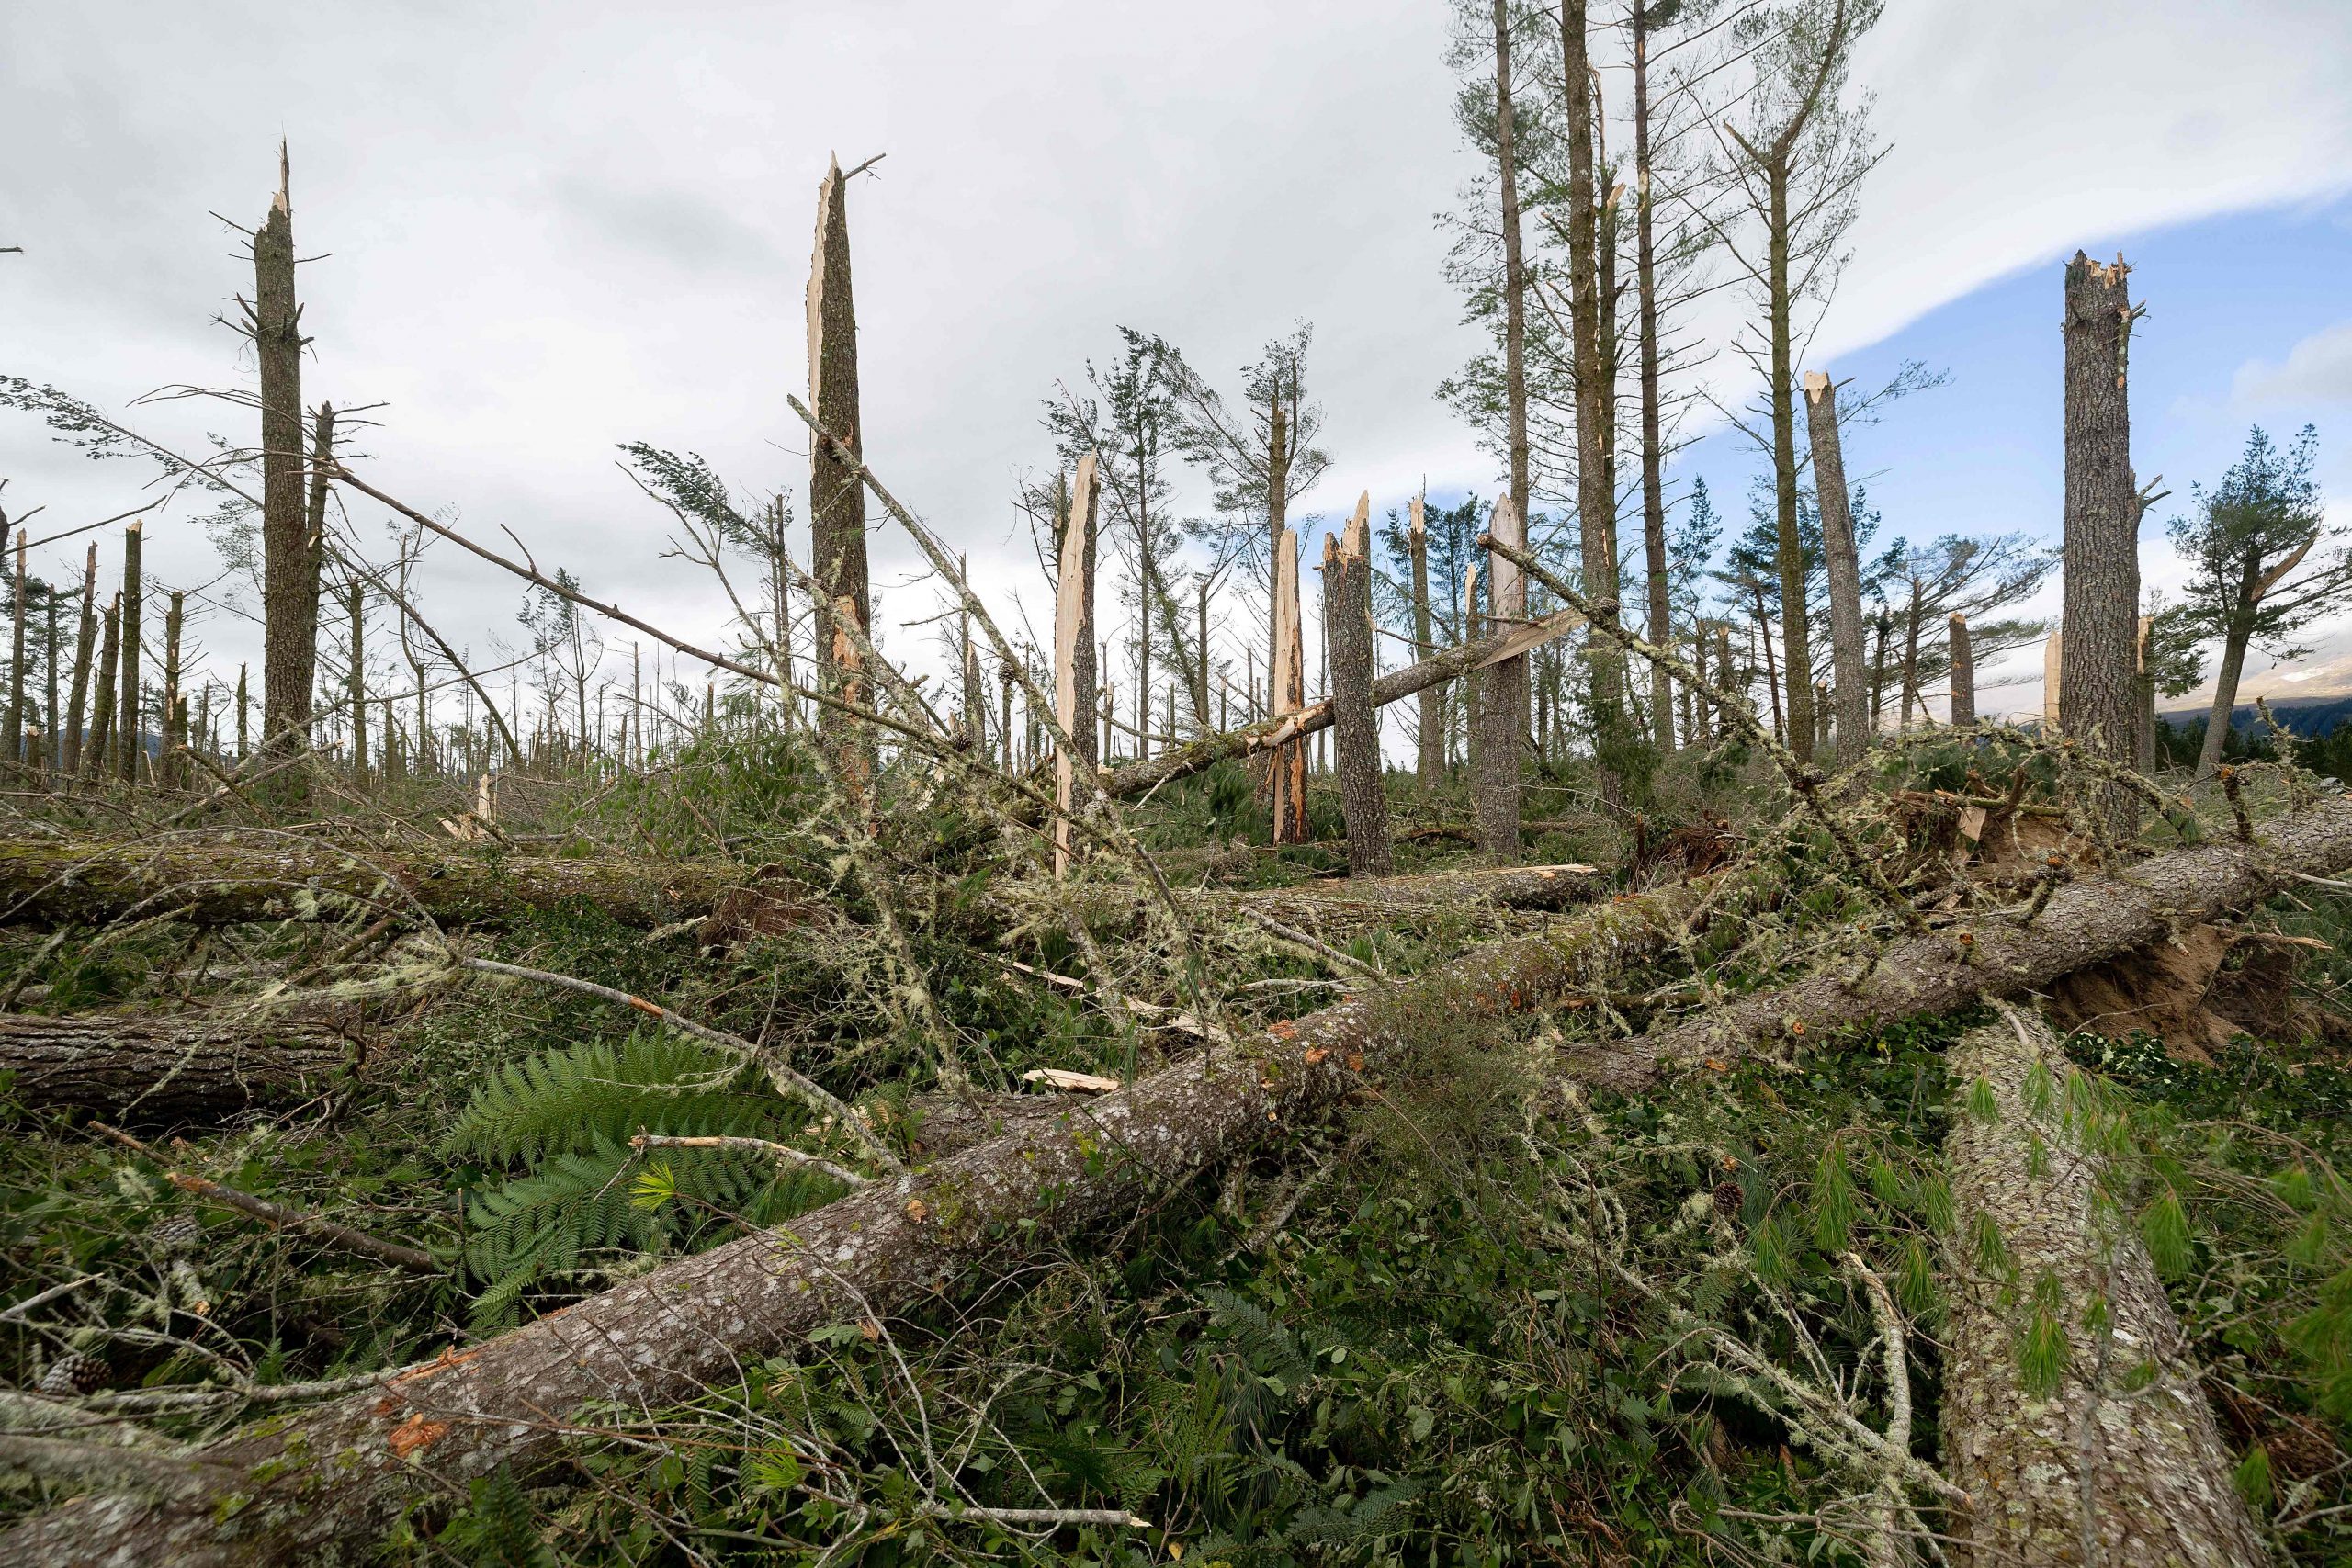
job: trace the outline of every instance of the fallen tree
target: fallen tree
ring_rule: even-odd
[[[317,1012],[261,1014],[222,1009],[179,1012],[103,1012],[60,1016],[0,1014],[0,1074],[8,1077],[7,1099],[28,1109],[85,1111],[114,1120],[164,1123],[209,1119],[254,1105],[291,1102],[323,1091],[350,1068],[355,1047],[334,1018]]]
[[[908,1306],[946,1290],[973,1265],[1121,1217],[1194,1172],[1275,1136],[1411,1047],[1414,1024],[1436,1010],[1501,1015],[1554,1003],[1672,939],[1708,898],[1724,908],[1735,891],[1719,883],[1685,885],[1591,908],[1547,935],[1493,944],[1407,983],[1361,992],[1333,1008],[1193,1056],[1112,1096],[1076,1103],[901,1179],[879,1179],[776,1232],[756,1234],[685,1259],[365,1393],[231,1437],[192,1455],[203,1482],[169,1499],[98,1493],[74,1499],[0,1537],[0,1559],[34,1565],[163,1561],[193,1565],[308,1560],[329,1548],[373,1539],[413,1504],[510,1464],[527,1471],[556,1460],[568,1438],[592,1430],[594,1406],[661,1407],[738,1377],[745,1359],[786,1352],[823,1325]]]
[[[51,928],[167,915],[190,923],[216,924],[420,911],[447,925],[499,926],[551,909],[593,908],[627,925],[652,927],[709,911],[725,893],[747,880],[744,869],[728,863],[479,854],[467,852],[385,854],[339,852],[313,842],[249,836],[177,835],[140,841],[22,840],[0,843],[0,923]]]
[[[1956,1512],[1954,1561],[1968,1565],[2038,1568],[2099,1562],[2254,1568],[2271,1560],[2230,1477],[2231,1463],[2175,1315],[2139,1235],[2099,1189],[2112,1179],[2098,1137],[2084,1133],[2099,1116],[2049,1029],[2037,1020],[2009,1010],[2002,1021],[1964,1034],[1947,1058],[1954,1086],[1990,1091],[1993,1115],[1962,1111],[1944,1142],[1954,1217],[1940,1422],[1948,1476],[1970,1499]],[[1996,1267],[1981,1237],[1998,1236]]]
[[[2154,856],[2117,875],[2081,879],[2058,890],[2037,913],[2031,905],[1987,912],[1962,924],[1891,941],[1868,958],[1815,972],[1791,985],[1738,998],[1655,1035],[1572,1050],[1566,1065],[1571,1075],[1602,1087],[1636,1090],[1673,1066],[1729,1059],[1800,1040],[1816,1041],[1841,1029],[1861,1030],[1905,1017],[1957,1011],[1985,997],[2017,998],[2042,990],[2067,975],[2161,941],[2225,910],[2250,907],[2290,886],[2298,874],[2329,876],[2352,868],[2352,800],[2338,796],[2266,823],[2251,841],[2232,840],[2184,848]]]
[[[207,1471],[249,1477],[233,1491],[209,1483],[170,1500],[99,1494],[74,1499],[0,1537],[0,1557],[36,1565],[164,1561],[197,1564],[289,1561],[374,1536],[421,1497],[463,1494],[466,1483],[510,1464],[527,1471],[556,1461],[568,1437],[592,1433],[596,1406],[660,1407],[739,1376],[744,1360],[786,1352],[817,1328],[872,1312],[889,1313],[945,1292],[970,1268],[1125,1215],[1170,1184],[1253,1146],[1413,1052],[1416,1029],[1432,1018],[1498,1017],[1549,1009],[1676,939],[1694,914],[1737,915],[1749,884],[1728,874],[1598,906],[1543,934],[1493,943],[1405,983],[1363,990],[1329,1010],[1195,1055],[1118,1093],[1069,1108],[902,1179],[878,1180],[777,1232],[755,1234],[651,1273],[368,1392],[228,1438],[192,1455]],[[2263,898],[2298,872],[2326,876],[2352,867],[2352,803],[2336,799],[2270,823],[2259,841],[2179,851],[2138,866],[2130,878],[2081,882],[2051,900],[2037,923],[1962,944],[1952,931],[1889,945],[1868,977],[1828,976],[1722,1010],[1745,1021],[1720,1039],[1770,1039],[1763,1017],[1861,1022],[1971,1004],[1982,992],[2013,992],[2151,940],[2174,910],[2189,917]],[[1706,1039],[1702,1024],[1570,1055],[1565,1070],[1591,1083],[1637,1085]]]

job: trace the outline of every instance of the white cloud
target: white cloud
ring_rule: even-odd
[[[718,620],[718,596],[658,551],[661,522],[609,468],[615,442],[638,437],[700,450],[745,485],[803,484],[802,443],[782,399],[805,384],[800,310],[815,183],[828,153],[891,155],[851,197],[870,456],[893,488],[968,549],[993,594],[1035,581],[1007,502],[1015,476],[1047,460],[1037,404],[1127,323],[1165,333],[1223,378],[1297,316],[1317,322],[1317,373],[1337,465],[1316,505],[1332,511],[1367,486],[1386,505],[1421,478],[1480,481],[1494,469],[1430,395],[1476,343],[1440,270],[1446,241],[1430,222],[1472,168],[1451,121],[1444,0],[1188,5],[854,3],[338,7],[113,2],[19,8],[0,57],[0,137],[23,149],[0,203],[0,313],[1,369],[62,384],[115,408],[159,383],[242,378],[237,343],[209,319],[250,285],[211,210],[251,223],[264,209],[279,133],[293,140],[296,220],[305,267],[310,396],[390,403],[366,444],[385,488],[490,534],[503,524],[637,611],[699,633]],[[2165,222],[2340,189],[2352,158],[2352,7],[2313,0],[2214,6],[2197,0],[1917,0],[1893,8],[1859,65],[1894,151],[1867,189],[1852,267],[1821,346],[1849,350],[2003,273]],[[8,500],[68,523],[122,510],[135,476],[56,449],[31,420],[0,422]],[[461,637],[511,623],[515,590],[452,558],[434,563],[425,592]],[[192,524],[151,531],[150,570],[193,584],[213,570]],[[246,415],[186,404],[147,412],[141,422],[188,442]],[[251,632],[215,611],[201,633],[219,659],[251,658]],[[910,553],[882,535],[876,578],[895,581]]]
[[[2281,363],[2249,360],[2234,373],[2232,387],[2233,400],[2241,407],[2253,408],[2285,406],[2297,409],[2315,404],[2352,402],[2352,320],[2324,329],[2295,344]]]

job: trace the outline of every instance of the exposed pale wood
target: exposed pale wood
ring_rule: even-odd
[[[2063,671],[2064,646],[2060,630],[2054,629],[2045,641],[2043,652],[2043,719],[2053,726],[2060,721],[2061,712],[2060,690]]]
[[[1276,533],[1273,582],[1273,665],[1270,681],[1271,713],[1278,724],[1299,712],[1305,706],[1296,537],[1286,526]],[[1295,729],[1273,750],[1271,773],[1273,840],[1276,844],[1304,842],[1307,837],[1305,817],[1305,749]]]
[[[1095,457],[1091,451],[1080,457],[1057,553],[1058,569],[1055,629],[1056,720],[1066,738],[1092,735],[1094,720],[1081,698],[1080,652],[1090,645],[1088,563],[1085,536],[1090,533],[1097,471]],[[1066,746],[1057,746],[1055,762],[1057,818],[1054,826],[1054,864],[1057,877],[1067,874],[1071,852],[1076,760]]]
[[[1394,869],[1388,833],[1377,708],[1373,700],[1374,646],[1371,603],[1369,496],[1365,491],[1343,534],[1335,542],[1327,537],[1325,593],[1330,697],[1351,876],[1385,876]]]
[[[1485,852],[1492,863],[1508,864],[1519,859],[1521,774],[1527,727],[1528,671],[1523,653],[1515,652],[1490,663],[1480,683],[1478,731],[1474,759],[1473,801]],[[1508,632],[1526,623],[1527,581],[1519,566],[1503,555],[1488,556],[1490,611],[1495,630]],[[1500,544],[1523,550],[1526,523],[1508,496],[1495,502],[1488,531]]]

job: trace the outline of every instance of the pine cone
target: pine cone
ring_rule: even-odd
[[[194,1251],[202,1240],[203,1229],[201,1223],[193,1216],[182,1214],[162,1219],[151,1226],[148,1235],[149,1241],[167,1256]]]
[[[1718,1213],[1727,1218],[1736,1215],[1743,1206],[1744,1195],[1741,1187],[1736,1181],[1724,1180],[1715,1187],[1713,1195],[1713,1205]]]
[[[105,1387],[109,1380],[109,1368],[101,1358],[76,1351],[69,1351],[51,1363],[42,1376],[38,1389],[41,1393],[54,1397],[90,1393]]]

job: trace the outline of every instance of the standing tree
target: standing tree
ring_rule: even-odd
[[[2317,433],[2307,424],[2283,450],[2258,426],[2251,430],[2242,456],[2212,490],[2192,485],[2192,510],[2166,525],[2176,549],[2190,567],[2182,609],[2186,629],[2221,644],[2212,705],[2197,769],[2200,777],[2215,771],[2232,724],[2246,652],[2253,646],[2284,660],[2309,651],[2291,645],[2299,630],[2352,596],[2352,544],[2341,543],[2343,530],[2328,528],[2316,479]],[[2069,649],[2065,688],[2076,679]]]
[[[1871,739],[1864,669],[1860,566],[1851,514],[1849,506],[1838,418],[1837,389],[1827,375],[1815,371],[1804,378],[1810,450],[1814,466],[1826,572],[1833,646],[1837,756],[1839,768],[1851,768],[1863,761]]]
[[[1824,305],[1833,291],[1859,186],[1879,157],[1867,126],[1868,99],[1849,109],[1838,102],[1856,39],[1878,18],[1878,0],[1797,0],[1796,4],[1747,13],[1735,28],[1752,65],[1737,116],[1723,120],[1724,174],[1760,232],[1747,235],[1718,230],[1726,253],[1748,283],[1762,318],[1763,347],[1744,340],[1736,344],[1766,380],[1767,432],[1741,424],[1771,456],[1776,510],[1776,569],[1781,581],[1789,744],[1799,758],[1810,758],[1815,732],[1811,623],[1803,585],[1806,567],[1799,526],[1799,470],[1794,434],[1794,369],[1800,312],[1807,301]]]

